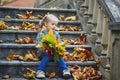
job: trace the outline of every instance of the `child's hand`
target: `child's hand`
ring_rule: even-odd
[[[37,43],[35,47],[40,49],[44,51],[45,49],[46,48],[38,44]]]
[[[49,56],[51,58],[53,58],[52,48],[49,47],[44,50],[45,54]]]
[[[45,49],[44,52],[48,54],[50,53],[51,55],[52,51],[52,48],[49,47]]]
[[[39,44],[36,44],[35,47],[38,48],[39,48]]]

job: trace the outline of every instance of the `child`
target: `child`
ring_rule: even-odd
[[[40,27],[42,27],[42,29],[38,34],[36,40],[36,47],[37,45],[41,40],[41,37],[42,33],[47,34],[50,29],[52,29],[55,35],[56,35],[56,39],[60,39],[60,37],[59,33],[55,31],[56,29],[56,25],[57,25],[59,20],[58,19],[57,17],[51,14],[49,14],[45,16],[40,23]],[[50,52],[49,54],[44,52],[42,52],[41,55],[42,59],[41,57],[41,61],[37,69],[36,77],[39,78],[45,78],[45,75],[44,70],[50,60],[54,58],[51,56],[53,56]],[[56,62],[60,68],[61,68],[63,72],[63,76],[65,77],[69,77],[71,75],[69,70],[68,69],[67,65],[66,64],[62,58],[60,58],[59,61]]]

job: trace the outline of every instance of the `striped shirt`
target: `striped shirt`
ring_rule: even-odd
[[[43,29],[42,30],[38,32],[36,39],[36,44],[39,44],[42,39],[41,35],[44,34],[46,35],[48,32]],[[56,36],[56,39],[60,39],[60,35],[57,31],[53,31],[53,32]]]

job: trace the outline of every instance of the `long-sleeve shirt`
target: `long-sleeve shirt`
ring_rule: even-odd
[[[43,29],[39,32],[38,33],[36,39],[36,44],[38,44],[42,39],[41,35],[44,33],[46,35],[48,32]],[[56,36],[56,39],[60,39],[60,35],[57,31],[53,31],[53,32]]]

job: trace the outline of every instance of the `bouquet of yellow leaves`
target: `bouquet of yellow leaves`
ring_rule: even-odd
[[[42,34],[41,38],[42,36],[42,39],[39,44],[38,47],[42,49],[43,50],[50,49],[52,50],[47,50],[53,54],[53,60],[56,61],[54,62],[59,61],[60,56],[63,56],[64,54],[66,43],[65,42],[61,43],[60,44],[60,40],[57,40],[55,34],[54,36],[53,31],[51,28],[48,33],[49,34],[44,35],[46,34]]]

